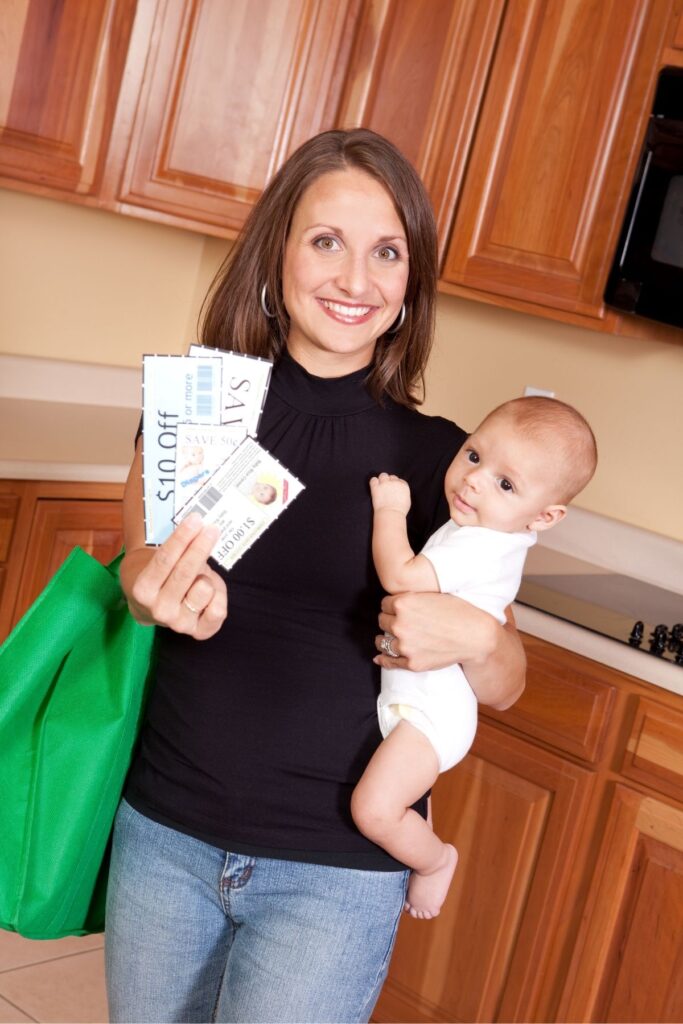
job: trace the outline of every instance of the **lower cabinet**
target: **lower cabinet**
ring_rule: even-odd
[[[618,784],[612,795],[609,814],[560,1012],[560,1019],[614,1022],[681,1022],[683,1006],[683,808]]]
[[[584,819],[593,781],[591,773],[517,737],[504,735],[486,722],[481,725],[474,752],[460,767],[440,779],[433,796],[434,827],[457,846],[460,856],[454,889],[440,917],[431,923],[407,918],[401,924],[390,976],[374,1018],[379,1021],[487,1021],[516,1018],[517,1011],[534,1003],[553,960],[553,945],[548,938],[566,933],[568,887],[578,838],[575,823]]]
[[[432,794],[436,832],[459,848],[460,862],[442,914],[433,922],[402,919],[390,972],[372,1019],[378,1022],[538,1022],[561,1021],[630,1022],[683,1021],[683,698],[531,637],[524,637],[529,663],[526,693],[514,708],[502,713],[483,711],[475,745],[466,760],[439,779]]]
[[[121,548],[123,539],[121,511],[122,484],[67,483],[0,480],[0,641],[5,638],[74,547],[78,545],[103,563],[111,561]]]

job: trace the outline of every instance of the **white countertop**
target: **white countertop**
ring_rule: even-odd
[[[513,607],[518,630],[547,641],[572,652],[579,654],[644,681],[649,682],[669,691],[683,695],[683,667],[653,656],[646,652],[632,648],[627,645],[524,605],[514,603]]]
[[[0,476],[15,479],[60,480],[124,482],[133,454],[133,442],[140,414],[141,398],[141,369],[106,366],[0,354]]]
[[[683,543],[576,507],[571,507],[565,520],[556,527],[539,535],[539,546],[586,561],[611,572],[626,575],[683,595]],[[683,694],[683,667],[535,609],[516,603],[514,609],[517,625],[521,631],[673,692]]]

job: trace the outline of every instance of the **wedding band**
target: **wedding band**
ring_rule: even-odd
[[[199,615],[199,609],[193,606],[187,599],[183,599],[182,603],[192,614]]]
[[[390,634],[385,634],[380,643],[380,647],[382,651],[392,658],[396,658],[400,657],[399,653],[393,649],[392,643],[396,638]]]

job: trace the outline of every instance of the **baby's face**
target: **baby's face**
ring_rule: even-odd
[[[553,495],[557,490],[556,473],[551,455],[540,442],[520,434],[509,416],[501,415],[487,420],[467,440],[447,471],[445,479],[445,492],[452,520],[459,526],[478,526],[506,532],[522,532],[528,529],[545,529],[554,522],[541,523],[537,518],[549,508],[565,508],[553,502]]]
[[[187,465],[199,465],[204,459],[204,448],[200,445],[184,445],[181,450],[181,454],[184,460]]]
[[[256,482],[253,486],[251,493],[257,502],[264,504],[270,504],[275,500],[277,493],[275,489],[271,484],[260,482]]]

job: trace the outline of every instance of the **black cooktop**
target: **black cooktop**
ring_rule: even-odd
[[[683,667],[683,596],[622,574],[614,573],[592,564],[538,545],[529,551],[522,583],[516,600],[520,603],[626,644]]]

